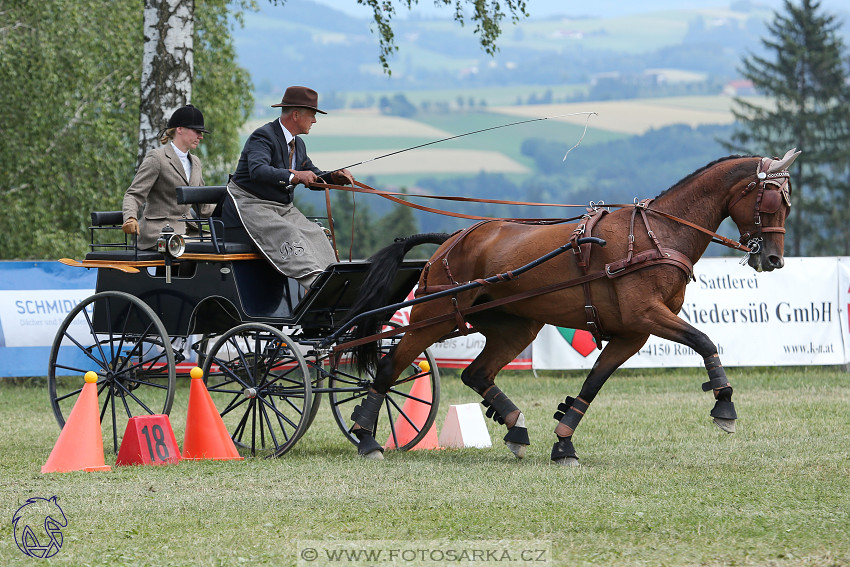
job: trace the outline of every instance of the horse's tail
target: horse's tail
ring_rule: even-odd
[[[388,300],[389,287],[407,252],[414,247],[423,244],[441,244],[449,238],[450,234],[444,233],[423,233],[404,238],[399,238],[392,244],[380,250],[369,258],[371,264],[358,294],[348,314],[349,320],[359,314],[379,308],[392,302]],[[376,367],[378,358],[378,343],[373,341],[356,347],[352,351],[353,362],[360,373],[365,373],[368,369]],[[355,340],[377,334],[380,330],[380,325],[387,320],[387,314],[377,314],[358,321],[352,335]]]

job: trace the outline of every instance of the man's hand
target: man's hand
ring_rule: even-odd
[[[136,218],[131,217],[125,221],[122,226],[123,233],[130,235],[131,234],[139,234],[139,226]]]
[[[307,170],[290,170],[293,175],[292,183],[293,185],[302,184],[308,186],[318,180],[318,176],[311,171]]]
[[[354,177],[347,169],[343,169],[332,172],[332,175],[331,175],[333,182],[339,185],[354,185]]]

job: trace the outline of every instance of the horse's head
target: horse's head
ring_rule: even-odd
[[[755,173],[755,179],[750,182],[730,200],[728,207],[729,214],[741,233],[740,242],[750,248],[748,264],[757,271],[771,271],[784,266],[784,247],[785,221],[791,209],[791,187],[788,169],[800,153],[795,148],[788,151],[781,159],[761,158]]]

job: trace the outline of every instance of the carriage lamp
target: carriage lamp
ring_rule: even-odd
[[[165,266],[165,277],[166,283],[171,284],[171,279],[172,259],[181,257],[186,250],[185,240],[182,235],[174,233],[174,229],[169,225],[165,225],[161,231],[160,235],[156,242],[156,250],[164,256]]]
[[[160,235],[156,243],[156,248],[158,252],[174,258],[178,258],[184,254],[186,248],[185,239],[182,235],[174,233],[174,229],[169,225],[165,225],[162,230]]]

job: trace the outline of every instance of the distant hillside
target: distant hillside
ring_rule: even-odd
[[[381,115],[376,111],[337,111],[319,118],[308,139],[312,159],[323,168],[329,169],[358,164],[353,170],[358,176],[372,176],[380,183],[398,184],[423,175],[445,175],[476,174],[480,172],[528,175],[536,169],[535,161],[522,150],[525,139],[547,140],[551,144],[570,147],[581,141],[584,146],[591,146],[676,125],[685,125],[692,128],[707,125],[730,125],[734,119],[730,110],[732,99],[725,96],[687,97],[608,102],[591,102],[562,105],[509,106],[462,112],[452,112],[445,115],[423,114],[408,118]],[[495,129],[375,160],[371,158],[474,131],[495,127]],[[259,125],[264,120],[246,124],[246,133]],[[524,121],[529,123],[499,128],[507,124]],[[589,129],[582,139],[585,123]],[[582,149],[576,151],[576,157],[584,153]]]
[[[756,3],[736,2],[737,9],[699,8],[651,11],[606,18],[554,18],[522,20],[518,25],[507,24],[499,41],[500,52],[492,59],[482,52],[471,26],[462,27],[450,20],[412,18],[396,20],[394,30],[399,52],[391,61],[392,77],[385,76],[377,62],[377,39],[371,32],[369,19],[354,17],[308,0],[288,0],[283,7],[260,1],[260,12],[245,14],[245,27],[233,30],[240,63],[252,73],[258,95],[278,96],[288,84],[310,84],[321,91],[412,90],[443,88],[479,88],[489,86],[590,84],[601,76],[621,75],[638,76],[652,68],[673,68],[725,79],[736,77],[740,55],[747,50],[758,50],[765,20],[772,11]]]

